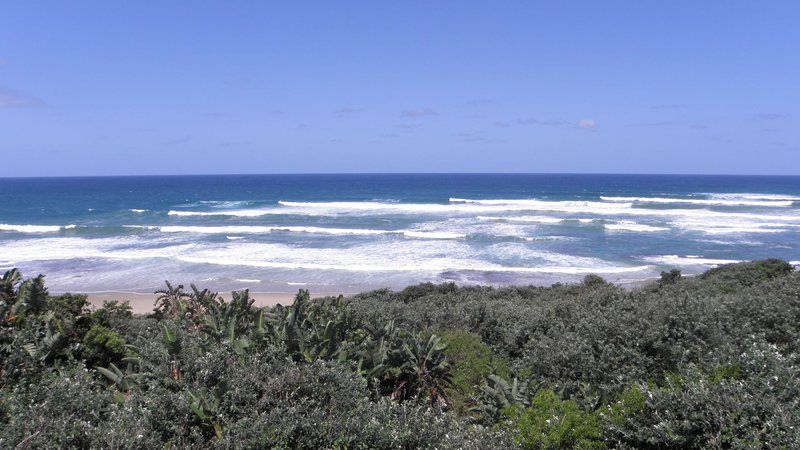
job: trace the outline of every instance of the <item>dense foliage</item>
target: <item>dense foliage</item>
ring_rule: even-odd
[[[247,291],[236,292],[225,302],[216,293],[167,283],[149,316],[134,316],[126,303],[110,302],[92,311],[83,295],[48,295],[43,276],[25,279],[14,269],[0,279],[0,447],[209,447],[396,448],[677,448],[800,447],[800,276],[785,261],[767,260],[719,267],[696,277],[682,277],[678,271],[664,272],[660,280],[635,289],[624,289],[592,275],[580,284],[499,288],[422,284],[400,291],[380,290],[347,297],[310,300],[307,291],[300,291],[292,305],[257,309]]]

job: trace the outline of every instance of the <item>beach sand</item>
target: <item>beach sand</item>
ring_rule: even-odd
[[[87,294],[88,300],[93,308],[99,308],[107,301],[129,301],[133,314],[146,314],[152,312],[157,294],[132,293],[128,292],[108,291],[110,292],[103,292]],[[278,304],[287,305],[292,305],[296,293],[250,292],[250,296],[255,300],[255,306],[274,306]],[[219,293],[224,298],[230,301],[230,293]],[[333,294],[312,294],[312,298],[322,297]]]

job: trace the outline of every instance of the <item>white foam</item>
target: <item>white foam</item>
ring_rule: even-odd
[[[709,234],[733,234],[756,233],[778,233],[787,232],[787,229],[773,228],[764,228],[755,226],[753,227],[706,227],[699,231]]]
[[[145,209],[130,209],[129,211],[136,213],[141,213],[146,212],[149,210]]]
[[[495,213],[529,211],[544,211],[568,214],[588,214],[596,216],[620,215],[627,216],[689,218],[702,218],[718,222],[722,220],[748,220],[800,221],[800,215],[770,215],[747,213],[713,211],[706,209],[659,209],[635,207],[633,202],[583,201],[546,201],[534,199],[500,199],[476,200],[452,198],[450,204],[427,203],[423,204],[404,203],[358,202],[301,202],[279,201],[279,207],[273,208],[211,211],[170,211],[169,215],[184,216],[230,216],[253,217],[268,215],[283,214],[319,216],[344,215],[426,214],[431,215],[475,215],[489,213]],[[545,216],[533,216],[541,223],[545,222],[556,223],[554,218],[550,219]],[[491,220],[514,219],[514,215],[499,217]],[[578,220],[587,221],[592,219],[584,217]]]
[[[242,209],[238,210],[205,211],[182,211],[172,210],[168,211],[168,215],[173,216],[226,216],[249,217],[257,217],[272,214],[282,214],[279,211],[267,209]]]
[[[11,231],[25,233],[43,233],[60,231],[62,229],[70,229],[75,228],[75,225],[57,226],[59,225],[26,225],[0,224],[0,231]]]
[[[417,231],[407,230],[400,233],[408,237],[427,239],[459,239],[464,238],[468,235],[461,233],[446,232],[428,231]]]
[[[584,258],[558,253],[532,251],[526,244],[507,244],[488,251],[517,252],[525,260],[512,265],[504,265],[485,261],[485,250],[474,249],[462,240],[443,240],[435,246],[421,240],[399,241],[377,241],[351,247],[308,248],[282,244],[241,242],[176,244],[169,241],[156,242],[135,235],[115,238],[76,238],[72,237],[29,239],[0,242],[0,252],[10,265],[24,261],[88,259],[93,260],[162,260],[192,263],[284,269],[334,270],[356,272],[412,272],[439,273],[449,271],[462,271],[557,274],[618,273],[640,272],[648,270],[650,266],[617,264],[593,258]]]
[[[232,240],[237,240],[244,239],[244,237],[240,236],[226,236],[227,239]]]
[[[277,232],[289,232],[319,234],[346,235],[385,235],[390,234],[403,235],[408,237],[426,239],[457,239],[466,237],[467,234],[437,231],[397,230],[358,229],[344,228],[332,228],[305,226],[150,226],[126,225],[126,227],[156,229],[166,233],[189,233],[212,234],[263,234]]]
[[[649,269],[649,266],[636,266],[618,265],[594,258],[583,258],[562,254],[546,252],[533,252],[523,244],[508,244],[493,250],[514,249],[528,256],[535,255],[540,262],[521,265],[508,266],[487,262],[481,259],[483,254],[458,241],[444,241],[437,246],[411,241],[407,243],[373,243],[347,248],[300,248],[281,244],[261,243],[239,243],[207,248],[182,255],[177,258],[187,262],[280,269],[298,269],[331,270],[362,272],[418,272],[437,273],[449,271],[462,271],[569,274],[638,272]]]
[[[477,218],[480,220],[503,221],[520,222],[536,223],[547,224],[554,224],[562,222],[567,219],[562,218],[546,216],[517,216],[508,217],[486,216],[478,216]]]
[[[711,234],[731,234],[754,233],[780,233],[789,231],[791,229],[800,227],[799,223],[777,222],[768,221],[772,216],[765,215],[758,218],[747,218],[743,219],[739,218],[717,219],[717,220],[702,218],[684,218],[673,221],[673,225],[686,230]]]
[[[614,224],[604,224],[604,229],[611,231],[621,231],[644,232],[654,232],[669,231],[669,228],[663,227],[658,227],[649,225],[641,224],[629,221],[621,221]]]
[[[289,232],[312,233],[334,234],[343,235],[351,234],[360,235],[367,235],[384,234],[387,232],[381,230],[359,229],[328,228],[316,227],[291,226],[161,226],[160,231],[168,233],[190,233],[213,234],[255,234],[277,232]]]
[[[662,209],[635,207],[632,202],[561,201],[519,200],[484,200],[450,199],[465,203],[461,206],[467,206],[473,203],[480,205],[486,204],[498,208],[506,208],[510,211],[517,210],[526,210],[549,211],[571,214],[587,213],[600,216],[613,215],[621,215],[686,219],[705,219],[716,223],[729,220],[741,221],[745,220],[756,221],[783,221],[796,222],[800,221],[800,214],[790,215],[761,214],[749,213],[712,211],[707,209],[682,209],[678,208]],[[503,219],[511,220],[515,217],[526,217],[524,216],[502,216]],[[493,220],[501,220],[497,218]]]
[[[643,260],[654,263],[664,265],[692,266],[693,265],[714,266],[741,262],[741,260],[727,259],[718,259],[698,257],[697,255],[688,256],[670,255],[659,255],[657,256],[651,256],[642,258]]]
[[[173,258],[186,251],[196,248],[194,244],[171,245],[167,243],[155,243],[151,241],[143,241],[134,237],[129,236],[113,238],[98,238],[94,239],[71,237],[54,237],[0,242],[0,253],[11,262],[55,260],[86,259],[136,259]],[[143,242],[150,247],[142,247]],[[154,244],[162,244],[159,246],[151,246]]]
[[[800,201],[800,196],[779,194],[742,193],[709,193],[704,195],[706,195],[710,198],[726,200],[737,200],[741,199],[750,200],[768,200],[779,201],[783,200]]]
[[[260,283],[261,281],[262,280],[254,279],[236,279],[235,281],[246,283]]]
[[[704,199],[682,198],[646,197],[629,197],[607,196],[601,196],[600,199],[604,201],[617,202],[651,203],[670,204],[688,204],[707,205],[712,206],[716,205],[723,206],[749,206],[772,207],[787,207],[793,204],[792,200],[759,200],[740,198],[742,199],[730,198]]]

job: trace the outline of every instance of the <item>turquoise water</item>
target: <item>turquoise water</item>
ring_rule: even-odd
[[[800,261],[800,177],[592,175],[397,175],[265,175],[0,179],[0,268],[19,267],[27,274],[46,273],[52,291],[154,290],[166,279],[224,290],[247,288],[257,291],[291,292],[302,286],[317,292],[349,292],[378,287],[400,287],[422,281],[494,284],[548,283],[577,280],[591,272],[620,283],[634,283],[658,276],[659,271],[676,267],[695,274],[720,263],[769,257]]]

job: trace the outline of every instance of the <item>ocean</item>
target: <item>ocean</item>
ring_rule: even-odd
[[[596,274],[616,283],[636,284],[659,276],[660,271],[676,268],[693,275],[716,265],[774,256],[800,265],[800,177],[637,175],[515,174],[345,174],[341,175],[268,175],[170,176],[0,179],[0,271],[16,266],[29,276],[44,272],[51,292],[154,291],[166,280],[224,291],[247,288],[260,292],[292,292],[305,287],[316,293],[347,293],[382,287],[399,288],[421,281],[500,285],[580,281],[586,274]]]

